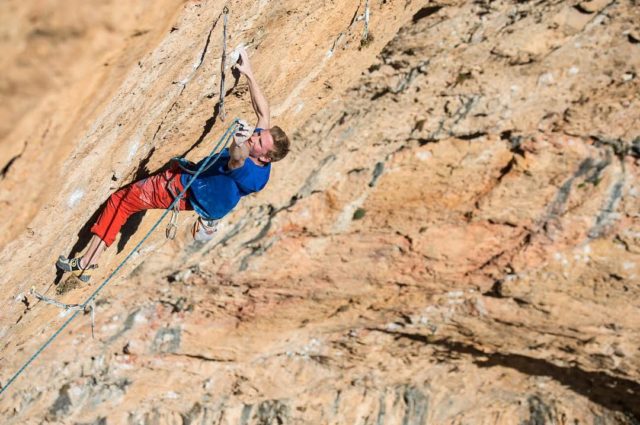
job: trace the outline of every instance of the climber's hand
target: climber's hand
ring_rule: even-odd
[[[238,61],[234,66],[239,72],[247,76],[252,75],[252,69],[251,64],[249,60],[248,54],[243,46],[238,47],[239,58]]]
[[[244,120],[240,120],[233,136],[233,141],[229,148],[230,158],[228,164],[228,169],[236,169],[244,165],[245,159],[249,157],[249,147],[246,142],[252,134],[251,129]]]
[[[239,120],[236,127],[236,130],[233,137],[235,144],[239,146],[244,144],[248,140],[252,133],[252,128],[248,125],[246,121],[242,120]]]

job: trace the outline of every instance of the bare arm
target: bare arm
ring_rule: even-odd
[[[270,110],[268,102],[256,80],[246,51],[243,46],[239,50],[239,59],[238,64],[235,65],[236,69],[246,76],[249,86],[249,88],[252,104],[258,120],[256,126],[265,129],[270,129]]]

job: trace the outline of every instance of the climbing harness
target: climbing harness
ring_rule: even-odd
[[[226,117],[224,106],[225,91],[224,86],[225,81],[226,65],[226,44],[227,32],[228,16],[229,10],[226,5],[223,10],[223,36],[222,45],[221,68],[220,90],[219,103],[219,115],[222,121],[224,121]]]
[[[212,151],[203,162],[172,203],[159,218],[156,222],[140,241],[115,269],[87,299],[83,303],[79,304],[68,305],[51,300],[45,302],[64,307],[69,305],[69,310],[75,310],[74,314],[61,325],[54,333],[28,360],[7,382],[0,390],[0,396],[17,378],[53,341],[76,317],[80,312],[85,310],[92,305],[96,296],[111,280],[137,251],[155,230],[164,219],[170,211],[182,198],[195,180],[211,163],[215,163],[221,155],[224,149],[232,138],[235,132],[239,120],[235,119],[221,137]]]
[[[179,215],[179,203],[176,203],[171,209],[171,216],[165,231],[166,239],[174,240],[177,233],[177,222]],[[191,169],[196,165],[184,158],[178,157],[174,157],[170,162],[170,166],[179,168],[186,173],[193,175],[197,170]],[[174,200],[178,195],[175,190],[176,188],[172,186],[170,181],[167,185],[167,190]],[[210,219],[202,217],[199,217],[194,226],[198,226],[199,219],[208,222],[217,222],[217,220]],[[203,225],[208,228],[214,227],[213,231],[208,231],[207,234],[213,234],[217,225],[209,224],[210,225]],[[203,172],[207,171],[215,162],[211,162],[201,171]],[[203,240],[205,239],[199,239],[194,237],[195,240]],[[191,233],[195,235],[195,231]]]

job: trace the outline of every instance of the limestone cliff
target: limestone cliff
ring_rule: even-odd
[[[228,46],[247,45],[257,76],[271,103],[275,122],[293,135],[293,153],[275,166],[267,189],[242,201],[210,243],[200,244],[189,239],[193,213],[181,213],[179,237],[171,242],[158,230],[98,297],[94,340],[89,315],[80,315],[0,397],[2,424],[128,424],[636,424],[640,419],[640,165],[640,5],[636,0],[548,1],[257,1],[229,2]],[[2,308],[0,316],[0,384],[4,384],[65,320],[65,312],[32,298],[30,287],[67,303],[82,302],[101,281],[68,290],[70,281],[57,275],[53,264],[58,255],[79,252],[102,202],[113,190],[155,171],[177,154],[196,160],[207,154],[234,116],[252,118],[246,83],[226,74],[225,122],[220,118],[219,87],[224,3],[211,1],[2,2],[1,7],[0,245]],[[153,210],[132,220],[116,245],[104,256],[98,277],[106,278],[163,212]],[[363,39],[365,8],[369,7],[368,37]]]

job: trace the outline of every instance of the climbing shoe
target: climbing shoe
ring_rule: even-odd
[[[217,231],[217,227],[219,222],[218,220],[210,220],[199,217],[195,222],[192,228],[192,235],[195,240],[201,242],[206,242],[212,239]]]
[[[90,265],[83,269],[80,265],[80,258],[69,259],[61,255],[58,259],[56,263],[56,267],[60,270],[64,272],[70,272],[83,282],[88,283],[91,277],[91,270],[96,269],[98,266],[95,264]]]

